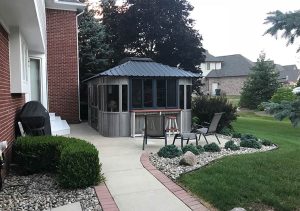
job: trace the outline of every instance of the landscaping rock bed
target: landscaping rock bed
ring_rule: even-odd
[[[196,165],[192,166],[187,166],[179,165],[180,160],[182,159],[183,155],[170,159],[171,158],[166,158],[160,157],[156,154],[151,154],[150,156],[150,160],[155,167],[166,175],[172,179],[177,179],[180,175],[181,174],[200,168],[215,160],[226,156],[233,155],[246,154],[251,153],[268,151],[277,148],[276,144],[271,146],[264,146],[260,149],[248,148],[240,147],[240,150],[234,151],[233,151],[229,149],[227,150],[223,148],[222,147],[220,152],[206,152],[199,154],[201,155],[196,155],[197,161]],[[238,143],[241,141],[239,139],[231,139]],[[230,138],[230,137],[223,136],[221,137],[230,140]]]
[[[80,202],[81,206],[84,211],[89,211],[93,210],[100,211],[102,210],[95,192],[94,188],[77,189],[73,190],[61,189],[55,180],[55,176],[51,174],[37,174],[26,176],[19,176],[12,174],[5,177],[3,189],[0,193],[0,210],[48,210],[49,208],[53,208],[76,202]]]

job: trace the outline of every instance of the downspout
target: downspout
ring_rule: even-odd
[[[78,31],[79,33],[78,26],[78,17],[84,13],[84,10],[81,11],[81,12],[76,15],[76,26],[77,34],[76,32],[77,42],[77,65],[78,81],[78,104],[79,114],[78,112],[79,116],[79,120],[80,122],[82,121],[81,118],[81,110],[80,110],[81,108],[80,101],[81,103],[80,98],[80,83],[79,74],[80,76],[79,71],[79,52],[78,37]]]

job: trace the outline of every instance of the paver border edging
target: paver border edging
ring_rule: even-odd
[[[141,155],[140,160],[144,168],[147,170],[160,182],[171,192],[186,205],[192,210],[195,211],[209,211],[209,209],[204,206],[198,199],[192,196],[187,192],[180,186],[178,185],[165,175],[154,166],[152,164],[149,159],[149,154],[145,152]]]
[[[99,185],[94,187],[96,194],[97,197],[101,206],[103,211],[119,211],[119,209],[110,192],[105,183],[103,181],[103,183]]]

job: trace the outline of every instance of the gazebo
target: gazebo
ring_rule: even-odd
[[[145,124],[144,115],[170,115],[175,116],[178,123],[179,130],[184,133],[191,130],[191,107],[192,85],[192,79],[201,77],[201,75],[173,67],[154,62],[152,59],[130,57],[121,61],[120,65],[98,74],[86,80],[88,84],[88,119],[89,125],[98,131],[101,135],[109,137],[124,137],[135,136],[142,133]]]

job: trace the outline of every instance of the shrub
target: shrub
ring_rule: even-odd
[[[225,143],[225,149],[230,149],[236,151],[234,150],[238,150],[241,148],[235,144],[234,141],[231,140]]]
[[[158,155],[159,157],[170,158],[174,158],[179,156],[183,153],[182,152],[177,146],[173,145],[168,145],[163,147],[158,151]]]
[[[210,143],[212,144],[208,144],[204,145],[204,150],[208,152],[220,152],[221,150],[219,146],[215,143]]]
[[[270,140],[264,139],[261,141],[262,145],[267,146],[271,146],[273,144]]]
[[[253,139],[245,139],[241,141],[240,144],[241,147],[251,148],[260,149],[261,147],[261,142],[260,144],[257,140]]]
[[[244,134],[241,136],[241,140],[247,140],[252,139],[258,141],[258,138],[255,136],[251,134]]]
[[[205,151],[203,147],[201,145],[197,145],[196,147],[198,150],[199,154],[203,153]]]
[[[71,188],[77,188],[86,187],[97,184],[100,179],[100,170],[98,152],[96,148],[91,144],[81,140],[73,140],[73,141],[65,145],[62,150],[58,167],[58,181],[62,187]]]
[[[193,118],[197,117],[199,122],[195,122],[198,124],[203,124],[203,122],[211,122],[212,119],[214,115],[214,113],[223,112],[224,112],[218,126],[217,131],[221,131],[224,127],[228,127],[231,128],[231,122],[237,119],[236,107],[231,104],[227,99],[226,97],[216,97],[202,96],[198,96],[193,99],[192,108],[192,114]]]
[[[185,153],[188,151],[189,151],[196,155],[199,155],[199,151],[198,150],[194,145],[190,144],[191,145],[186,145],[182,148],[182,152]]]
[[[230,128],[227,127],[223,128],[220,132],[220,134],[227,136],[231,136],[233,134],[233,130]]]
[[[291,102],[295,100],[296,100],[297,96],[292,93],[292,88],[288,87],[281,87],[279,88],[278,88],[276,92],[274,94],[271,99],[272,102],[277,103],[281,103],[282,101],[286,101]]]
[[[232,134],[232,138],[241,138],[242,134],[237,132],[233,132]]]
[[[264,111],[265,109],[264,102],[260,103],[257,107],[258,110],[260,111]]]
[[[14,145],[14,157],[17,164],[19,164],[23,171],[28,174],[35,173],[46,172],[57,173],[57,176],[59,185],[65,188],[82,188],[97,184],[102,178],[97,149],[91,144],[83,140],[72,138],[57,136],[40,136],[32,137],[29,136],[18,138]]]

